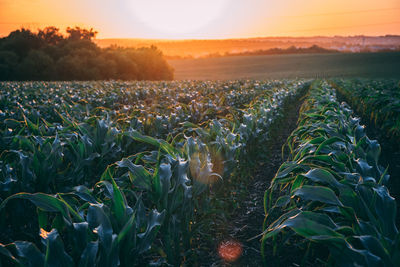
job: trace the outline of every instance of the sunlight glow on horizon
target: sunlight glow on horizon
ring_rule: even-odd
[[[196,0],[171,0],[167,1],[163,0],[154,0],[140,1],[132,1],[132,8],[136,16],[147,25],[150,27],[167,34],[177,34],[184,35],[200,29],[210,23],[217,18],[223,15],[224,9],[229,0],[204,0],[200,1]]]
[[[308,0],[304,1],[290,0],[275,1],[271,0],[250,0],[246,1],[228,0],[205,0],[201,1],[193,0],[117,0],[113,1],[101,0],[61,0],[56,2],[51,0],[0,0],[0,36],[6,36],[12,31],[24,27],[34,30],[48,26],[55,26],[64,30],[68,26],[79,26],[89,28],[93,28],[99,32],[98,38],[139,38],[162,39],[221,39],[278,36],[304,36],[363,35],[373,35],[400,34],[400,3],[396,0],[382,0],[378,2],[373,0],[338,0],[332,1]]]

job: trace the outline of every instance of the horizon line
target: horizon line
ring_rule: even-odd
[[[245,37],[219,38],[155,38],[133,37],[113,37],[95,38],[92,40],[138,40],[171,41],[202,41],[225,40],[236,40],[251,39],[255,39],[282,38],[280,39],[289,38],[294,38],[292,39],[299,38],[345,38],[364,37],[368,38],[391,37],[400,37],[400,34],[392,34],[388,33],[381,35],[362,35],[364,34],[356,35],[358,34],[350,35],[321,35],[299,36],[289,36],[291,35],[283,36],[267,36]]]

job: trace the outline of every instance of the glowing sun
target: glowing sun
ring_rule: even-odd
[[[231,0],[150,0],[136,0],[131,3],[135,14],[140,20],[150,27],[166,34],[183,34],[192,33],[197,30],[206,26],[211,22],[224,14],[226,5]]]

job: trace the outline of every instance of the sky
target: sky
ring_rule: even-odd
[[[13,30],[23,27],[34,30],[48,26],[55,26],[63,30],[68,26],[76,26],[93,28],[99,32],[97,38],[142,38],[165,39],[219,39],[276,36],[303,36],[366,35],[373,35],[400,34],[400,0],[256,0],[101,0],[0,0],[0,36],[6,36]]]

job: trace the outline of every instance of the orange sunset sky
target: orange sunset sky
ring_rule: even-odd
[[[400,34],[400,0],[394,0],[283,0],[133,0],[18,0],[0,0],[0,36],[8,35],[10,31],[23,27],[35,30],[46,26],[55,25],[63,30],[68,26],[94,27],[99,33],[97,38],[122,38],[211,39],[273,36],[358,35],[373,35]]]

